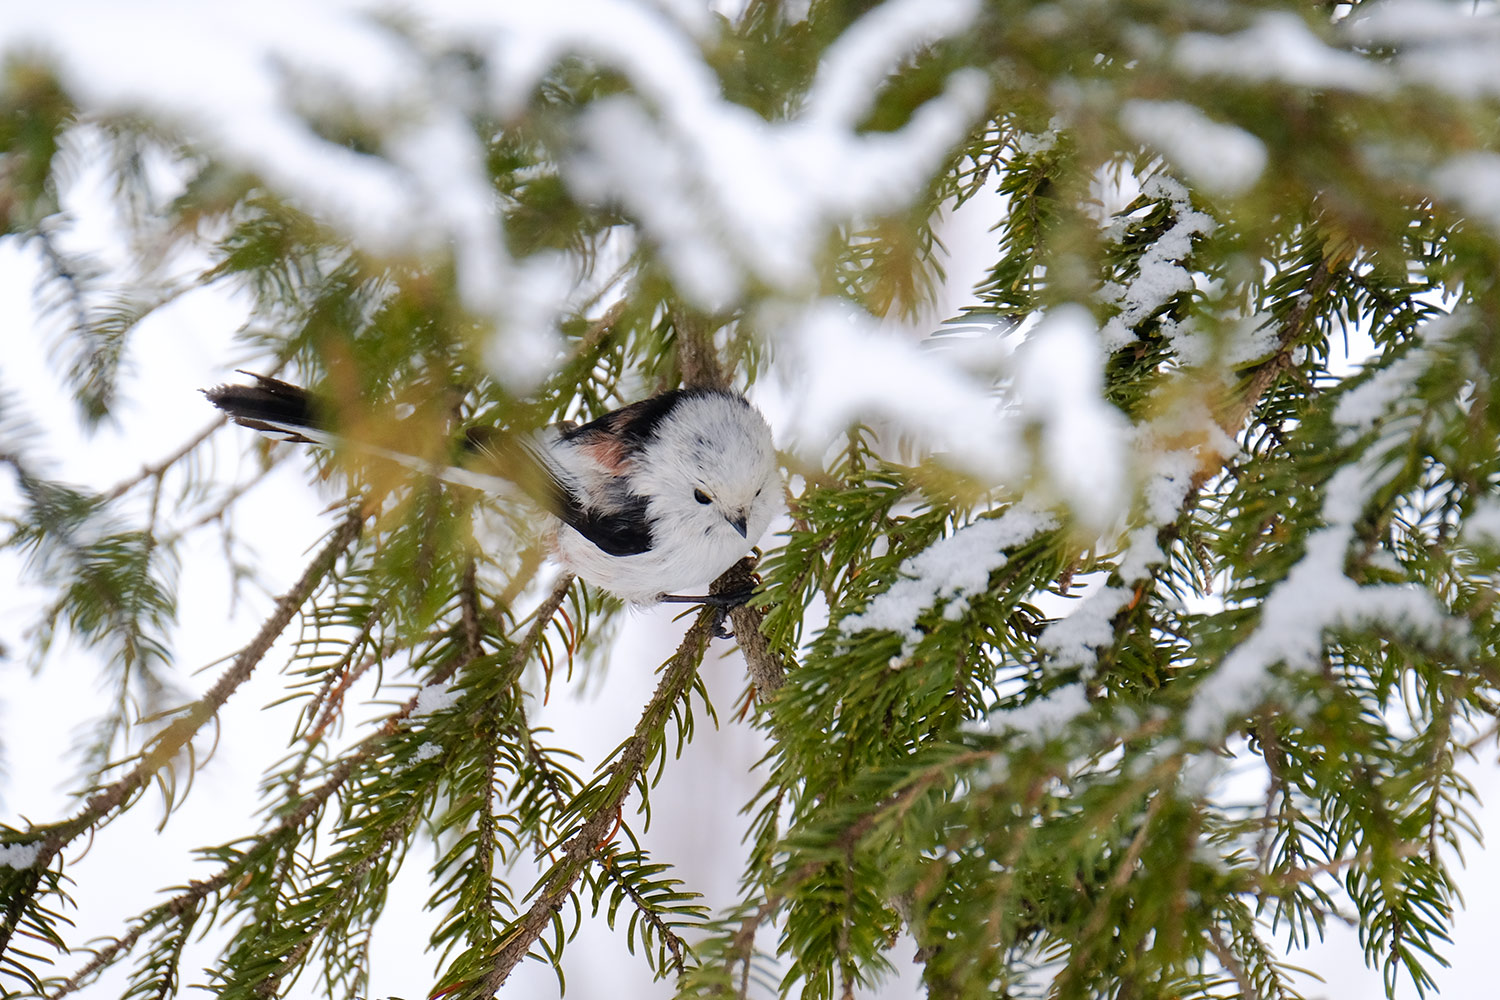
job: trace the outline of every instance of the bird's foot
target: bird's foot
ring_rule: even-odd
[[[658,601],[665,603],[701,604],[726,611],[746,604],[754,594],[754,587],[721,594],[699,595],[679,595],[663,594],[659,596]]]
[[[699,604],[713,608],[715,612],[711,629],[714,637],[724,639],[734,638],[734,633],[725,628],[725,622],[731,609],[745,605],[754,594],[754,586],[721,594],[699,595],[678,595],[662,594],[659,599],[662,603],[676,603]]]

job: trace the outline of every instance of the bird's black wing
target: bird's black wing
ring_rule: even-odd
[[[648,498],[623,490],[607,499],[607,505],[589,504],[564,480],[531,439],[494,427],[475,427],[465,431],[470,451],[481,459],[481,471],[512,481],[532,500],[577,531],[606,554],[617,556],[641,554],[652,549],[653,539],[647,516]]]
[[[613,556],[637,555],[650,551],[653,546],[653,537],[647,515],[648,498],[638,494],[629,494],[624,505],[618,509],[607,511],[579,507],[565,511],[559,515],[562,520],[607,554]]]
[[[564,440],[581,444],[591,441],[611,441],[623,459],[628,459],[655,438],[658,428],[679,404],[687,400],[708,396],[723,397],[736,400],[748,408],[750,404],[738,393],[725,389],[702,387],[692,387],[665,391],[610,412],[590,422],[566,431],[563,436]]]

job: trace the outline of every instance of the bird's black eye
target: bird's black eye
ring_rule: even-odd
[[[694,489],[694,498],[699,504],[706,505],[712,503],[712,498],[701,489]]]

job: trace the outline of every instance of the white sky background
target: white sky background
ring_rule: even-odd
[[[232,345],[231,333],[244,321],[245,307],[215,291],[195,291],[148,320],[134,339],[118,428],[83,435],[46,351],[51,329],[29,306],[36,263],[7,241],[0,246],[0,380],[48,433],[40,453],[60,456],[56,477],[105,489],[170,452],[213,417],[197,390],[224,379],[245,360]],[[263,662],[254,680],[225,708],[219,752],[199,776],[185,808],[158,834],[150,802],[105,826],[86,853],[75,847],[66,853],[78,903],[79,940],[122,931],[126,919],[158,900],[157,891],[210,870],[193,871],[189,851],[252,830],[260,770],[282,754],[294,707],[261,708],[281,694],[282,643]],[[68,756],[77,728],[105,708],[93,687],[98,667],[92,656],[60,643],[35,677],[26,669],[24,628],[34,619],[42,595],[14,585],[20,562],[11,552],[0,557],[0,638],[12,655],[0,665],[0,727],[10,774],[0,786],[0,817],[14,826],[22,816],[41,823],[69,814],[74,763]],[[238,508],[237,535],[254,552],[273,593],[243,592],[234,612],[214,532],[184,551],[176,652],[184,686],[200,692],[223,667],[188,673],[240,648],[267,614],[275,595],[293,580],[330,521],[322,497],[307,486],[306,459],[294,454]],[[742,852],[740,807],[758,782],[746,773],[762,751],[757,734],[727,719],[745,676],[737,653],[715,662],[704,666],[726,725],[716,732],[703,725],[686,760],[672,765],[654,800],[655,824],[647,842],[716,908],[732,900]],[[676,646],[671,609],[634,615],[613,652],[608,674],[584,693],[555,684],[552,704],[533,718],[557,728],[557,741],[596,762],[630,730],[654,683],[652,671]],[[424,912],[427,853],[413,853],[377,937],[371,996],[423,997],[432,985],[434,958],[420,953],[432,923]],[[1491,939],[1500,919],[1500,860],[1475,850],[1463,880],[1470,909],[1458,916],[1452,971],[1436,970],[1440,994],[1457,997],[1492,995]],[[669,997],[670,985],[651,982],[643,962],[626,954],[623,935],[588,929],[568,949],[569,997]],[[992,251],[992,206],[978,200],[943,235],[952,256],[945,302],[934,315],[952,315]],[[1380,995],[1379,973],[1364,970],[1352,932],[1333,927],[1326,946],[1290,959],[1324,973],[1329,985],[1306,984],[1308,994],[1336,999]],[[871,400],[795,382],[760,395],[774,426],[835,424]],[[464,189],[459,184],[440,220],[467,242],[469,259],[502,271],[513,263],[464,223]],[[97,192],[76,201],[83,243],[110,250],[112,237]],[[546,997],[557,991],[551,971],[538,963],[524,963],[501,996]],[[215,468],[227,482],[245,464],[250,431],[229,430],[213,450]],[[972,444],[983,472],[1014,472],[1018,460],[1002,432]],[[776,163],[791,170],[807,152],[783,149],[729,117],[717,124],[756,152],[778,149]],[[240,77],[215,71],[227,107],[254,107],[256,72]],[[901,409],[940,442],[953,414],[902,401]],[[921,995],[905,944],[893,954],[903,975],[882,994],[894,998]],[[1488,765],[1472,771],[1482,798],[1500,803],[1500,771]],[[85,17],[85,45],[119,45],[108,24]],[[97,998],[119,996],[124,972],[115,970],[80,995]],[[207,19],[193,23],[178,47],[212,39],[225,25]],[[809,329],[832,351],[850,331],[842,320]],[[385,80],[366,67],[371,93],[380,94],[410,68],[391,63]],[[830,87],[820,113],[847,116],[850,97]],[[891,364],[905,358],[904,331],[884,329]],[[320,61],[330,57],[314,30],[298,47]],[[602,174],[592,181],[628,200],[619,178]],[[1483,824],[1500,837],[1499,804],[1481,814]],[[185,966],[189,971],[210,958],[217,934]],[[974,387],[960,382],[933,400],[961,398]],[[256,155],[287,147],[268,120],[270,141]],[[12,483],[0,481],[0,511],[15,501]],[[796,273],[795,263],[779,262],[761,278]],[[703,295],[713,295],[724,274],[706,273]],[[425,194],[436,197],[446,178],[427,176]],[[317,998],[316,983],[301,982],[293,996]],[[437,120],[423,140],[452,139]],[[299,183],[315,183],[320,170],[304,164]],[[314,23],[347,38],[333,17]],[[482,275],[468,287],[484,302]],[[809,399],[825,404],[809,422]],[[512,882],[519,891],[530,883],[524,872]],[[309,199],[331,198],[329,191],[308,191]],[[59,967],[68,972],[82,961],[64,960]],[[607,139],[610,122],[593,123]],[[450,14],[465,4],[437,4]],[[949,18],[965,5],[945,4]]]

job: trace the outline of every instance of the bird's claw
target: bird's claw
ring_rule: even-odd
[[[657,599],[664,603],[676,603],[699,604],[725,611],[747,604],[754,594],[754,587],[721,594],[697,595],[681,595],[663,594]]]

